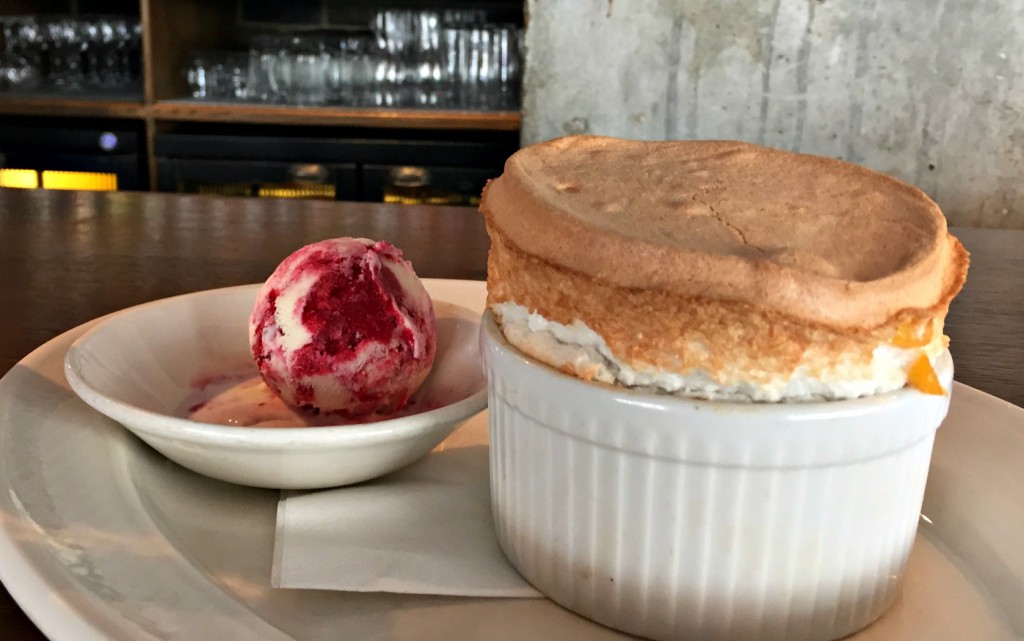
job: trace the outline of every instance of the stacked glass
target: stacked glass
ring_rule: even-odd
[[[444,44],[446,76],[450,79],[450,105],[464,109],[489,110],[518,108],[520,98],[521,76],[520,54],[521,50],[521,31],[509,25],[445,27],[442,31],[442,40]]]
[[[249,53],[247,80],[249,98],[261,102],[317,105],[328,104],[362,105],[367,103],[367,92],[373,79],[374,40],[367,34],[336,34],[315,32],[301,35],[291,34],[265,34],[254,38]]]
[[[190,89],[190,93],[193,98],[215,100],[244,100],[249,96],[248,85],[248,70],[249,62],[247,53],[216,50],[198,52],[193,56],[185,73]]]
[[[187,72],[193,98],[249,100],[267,103],[307,105],[342,105],[359,107],[446,108],[473,110],[511,110],[518,109],[521,78],[522,30],[515,25],[486,23],[486,13],[479,10],[379,10],[372,21],[371,32],[333,32],[317,31],[255,35],[244,61],[227,52],[195,55]]]
[[[382,55],[378,62],[375,77],[377,84],[376,101],[378,105],[397,106],[435,106],[479,110],[518,108],[521,79],[522,30],[513,25],[486,23],[486,13],[475,10],[451,10],[442,12],[426,10],[382,10],[376,14],[373,27]]]
[[[141,71],[141,25],[137,19],[112,16],[29,16],[0,16],[0,31],[3,35],[3,47],[0,53],[0,90],[31,91],[51,89],[59,91],[83,91],[126,87],[139,79]]]

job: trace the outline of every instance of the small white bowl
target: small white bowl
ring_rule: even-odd
[[[236,483],[267,488],[304,489],[345,485],[374,478],[403,467],[425,455],[457,426],[486,407],[486,390],[478,356],[479,315],[466,308],[434,298],[439,334],[434,368],[417,396],[438,409],[368,424],[341,426],[272,428],[237,427],[200,423],[175,415],[186,399],[195,394],[194,382],[208,376],[258,375],[249,350],[246,324],[259,288],[258,284],[189,294],[138,306],[115,314],[79,338],[69,350],[65,360],[65,375],[73,390],[90,406],[121,424],[170,459],[201,474]]]
[[[537,362],[509,345],[489,312],[484,315],[481,342],[489,390],[492,505],[499,542],[513,565],[540,591],[567,608],[606,625],[653,639],[748,639],[802,641],[835,639],[852,633],[877,619],[894,600],[916,531],[935,432],[947,412],[949,396],[928,396],[910,388],[859,400],[798,404],[751,404],[689,400],[585,382]],[[946,351],[936,367],[945,389],[951,389],[953,363]]]

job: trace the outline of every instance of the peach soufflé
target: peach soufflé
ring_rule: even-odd
[[[775,150],[741,142],[715,141],[643,142],[577,135],[523,148],[508,160],[503,175],[486,186],[481,207],[492,243],[488,267],[488,302],[508,342],[529,356],[583,379],[704,399],[764,402],[794,402],[847,399],[882,393],[909,385],[927,393],[946,394],[931,367],[948,344],[942,328],[949,304],[965,282],[969,255],[948,231],[942,211],[922,191],[887,176],[842,161]]]

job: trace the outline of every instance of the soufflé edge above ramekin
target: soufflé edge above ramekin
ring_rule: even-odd
[[[640,142],[581,135],[527,147],[508,159],[503,176],[488,184],[481,206],[492,242],[488,266],[488,302],[497,335],[485,328],[482,337],[490,388],[494,512],[500,543],[517,568],[544,593],[571,609],[610,626],[651,637],[830,639],[854,632],[880,616],[893,598],[912,542],[934,434],[947,409],[952,372],[942,328],[948,305],[965,280],[968,258],[936,205],[919,190],[856,165],[734,142]],[[575,389],[553,383],[562,379],[595,392],[584,405],[564,397]],[[868,424],[888,426],[882,443],[856,445],[858,438],[879,438]],[[840,521],[858,538],[831,536]],[[736,437],[750,428],[770,440]],[[768,452],[749,443],[773,443]]]

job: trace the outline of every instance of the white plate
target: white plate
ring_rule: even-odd
[[[170,639],[194,640],[445,639],[609,639],[621,637],[543,600],[507,600],[275,590],[269,586],[277,492],[240,487],[207,479],[173,464],[113,422],[87,407],[68,388],[61,369],[66,350],[89,324],[51,341],[24,359],[0,383],[0,579],[42,630],[55,641]],[[939,431],[924,512],[933,523],[923,523],[901,600],[880,622],[851,639],[913,639],[975,641],[1024,638],[1024,500],[1024,410],[958,384],[948,419]],[[483,283],[441,282],[447,299],[473,309],[484,308]],[[480,414],[458,431],[479,428],[487,415]]]

